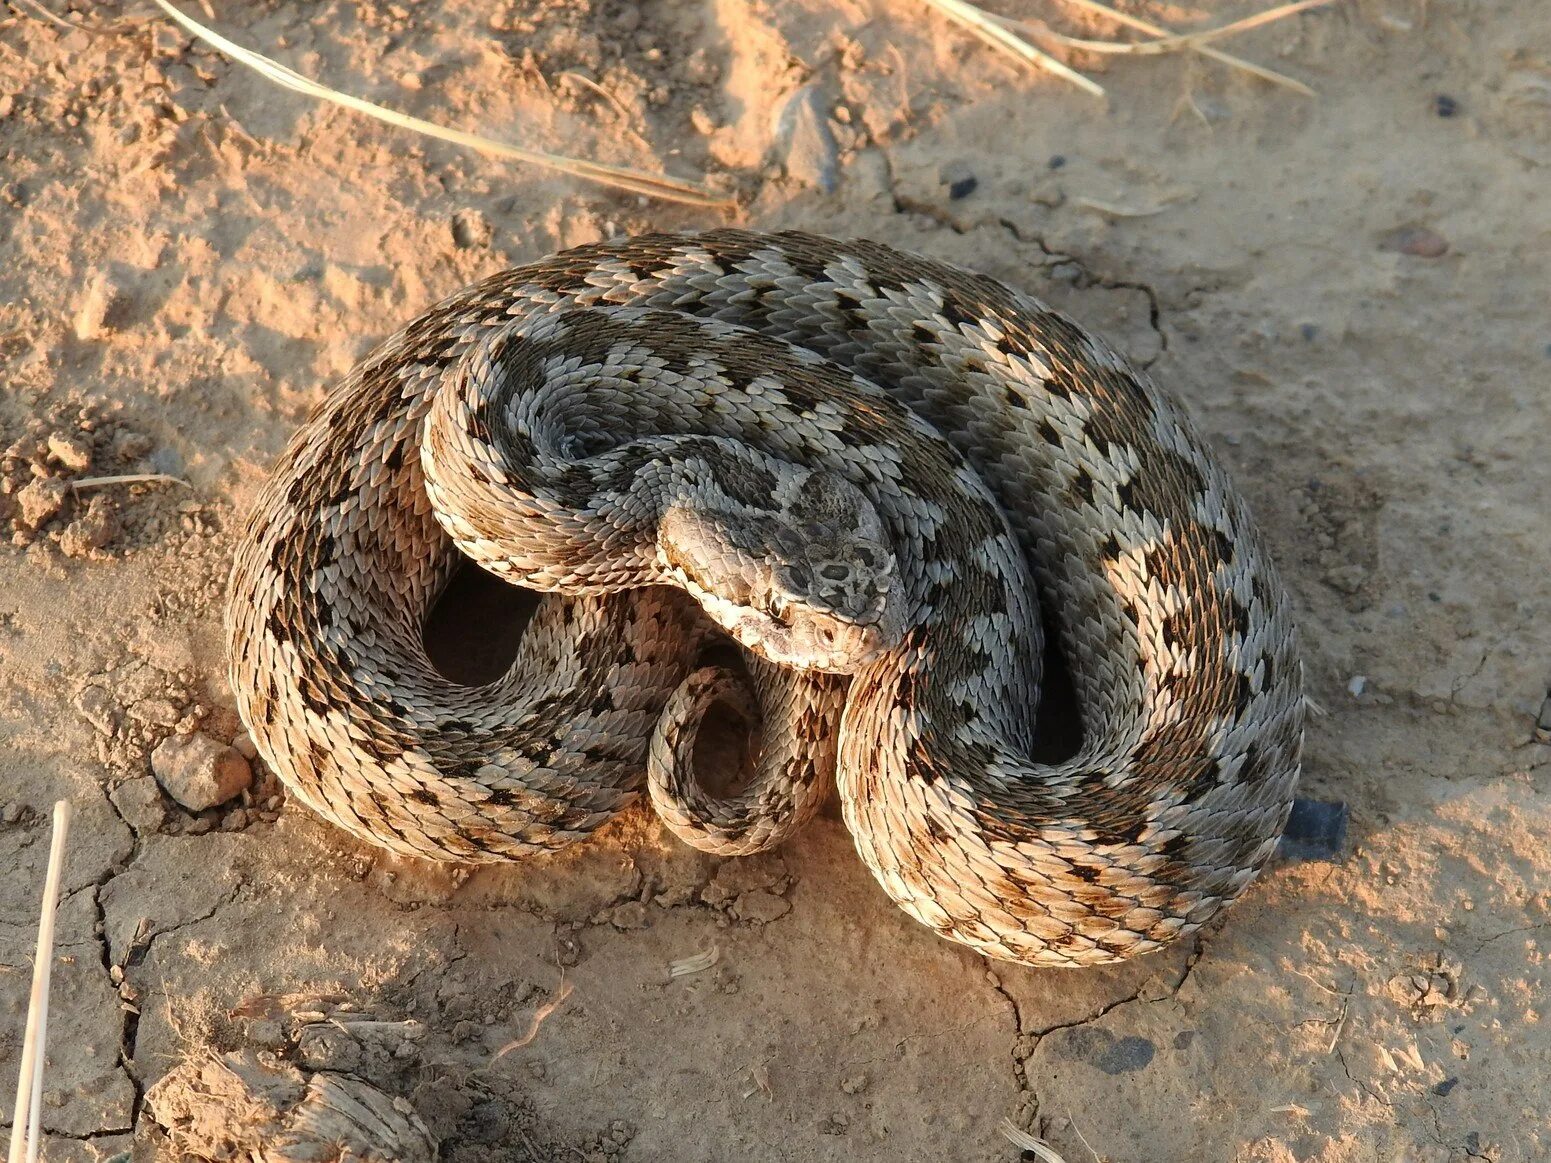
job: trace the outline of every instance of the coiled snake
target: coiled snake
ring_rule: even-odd
[[[576,841],[624,809],[647,783],[669,825],[702,848],[745,853],[780,841],[812,814],[834,774],[856,848],[890,897],[923,923],[986,954],[1036,965],[1093,965],[1143,953],[1193,929],[1242,893],[1272,852],[1289,810],[1301,745],[1303,696],[1290,604],[1241,500],[1179,406],[1077,325],[994,280],[868,242],[723,230],[695,236],[656,235],[583,247],[494,276],[445,300],[378,347],[327,398],[284,454],[258,503],[235,561],[228,618],[232,689],[255,744],[297,797],[343,828],[398,853],[449,861],[509,860]],[[435,671],[421,641],[427,611],[464,555],[518,584],[545,591],[509,673],[487,686],[458,686]],[[743,793],[718,798],[695,784],[692,746],[704,712],[717,702],[756,722],[756,775]],[[1082,734],[1076,754],[1055,764],[1031,760],[1043,624],[1054,627],[1070,673]],[[707,616],[755,655],[707,664]]]

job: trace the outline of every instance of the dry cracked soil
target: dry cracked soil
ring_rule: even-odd
[[[923,6],[868,0],[466,0],[220,4],[202,18],[310,76],[417,115],[550,150],[720,180],[741,199],[736,222],[870,237],[985,271],[1040,296],[1103,333],[1185,402],[1251,501],[1296,601],[1312,698],[1302,794],[1350,805],[1350,837],[1336,859],[1278,863],[1222,920],[1170,951],[1111,969],[1058,973],[993,964],[939,939],[889,904],[859,862],[834,810],[777,853],[736,862],[686,851],[641,810],[574,851],[518,869],[468,871],[394,861],[320,822],[265,777],[226,806],[190,812],[152,779],[149,753],[177,732],[237,738],[218,628],[234,537],[271,460],[325,390],[372,342],[454,289],[496,269],[618,233],[713,226],[729,216],[635,197],[425,140],[276,88],[170,25],[149,3],[12,0],[0,12],[0,1068],[9,1085],[19,1053],[51,803],[67,797],[78,811],[59,926],[43,1117],[49,1161],[237,1156],[198,1143],[169,1078],[226,1053],[369,1083],[420,1120],[446,1160],[1011,1160],[1004,1118],[1075,1161],[1538,1161],[1550,1158],[1551,747],[1536,727],[1551,676],[1551,313],[1551,7],[1537,0],[1347,0],[1267,25],[1220,46],[1307,82],[1312,99],[1193,54],[1073,58],[1108,89],[1103,101],[1006,61]],[[1120,7],[1168,27],[1201,28],[1250,14],[1250,2],[1130,0]],[[1079,7],[1006,0],[1000,9],[1107,39],[1117,28]],[[71,485],[90,477],[167,473],[187,483]],[[669,966],[714,949],[714,965],[676,977]]]

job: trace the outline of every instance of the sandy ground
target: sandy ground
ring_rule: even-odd
[[[18,0],[0,18],[0,1069],[9,1113],[52,801],[67,796],[79,812],[63,903],[44,1114],[50,1160],[175,1157],[146,1092],[179,1063],[242,1048],[364,1078],[416,1108],[450,1160],[1014,1160],[1001,1119],[1046,1137],[1070,1162],[1551,1159],[1551,1022],[1543,1021],[1551,932],[1551,747],[1532,740],[1551,671],[1551,327],[1544,272],[1551,245],[1551,8],[1538,0],[1353,0],[1255,32],[1229,46],[1318,88],[1313,101],[1184,57],[1081,62],[1110,89],[1107,103],[1020,71],[917,6],[869,0],[524,0],[220,5],[218,27],[311,75],[415,113],[537,146],[693,176],[714,171],[745,199],[744,223],[864,235],[979,268],[1051,300],[1111,338],[1187,402],[1251,499],[1296,598],[1313,698],[1303,794],[1351,804],[1352,842],[1340,861],[1278,865],[1222,921],[1179,948],[1111,971],[1036,972],[986,962],[935,937],[884,900],[833,813],[776,855],[723,863],[680,848],[642,811],[563,859],[473,876],[390,861],[259,788],[243,803],[194,815],[165,797],[147,772],[150,748],[181,727],[234,738],[218,625],[234,531],[273,456],[332,381],[373,341],[459,285],[504,266],[617,233],[724,221],[463,153],[276,90],[147,13],[46,0],[95,31],[60,29]],[[805,83],[834,120],[840,185],[827,195],[771,161],[773,111]],[[1253,4],[1130,2],[1127,9],[1185,27],[1246,15]],[[154,470],[183,475],[191,486],[111,486],[72,494],[49,481]],[[669,964],[716,946],[717,965],[670,981]],[[492,1059],[569,987],[529,1045]]]

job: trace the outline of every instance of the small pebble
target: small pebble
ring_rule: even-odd
[[[1058,170],[1064,167],[1067,163],[1067,158],[1063,155],[1058,154],[1052,156],[1049,160],[1048,165],[1051,170]]]
[[[111,328],[111,320],[122,299],[122,290],[104,273],[100,273],[89,285],[82,298],[73,322],[75,333],[82,341],[97,339]]]
[[[35,531],[58,514],[64,506],[70,488],[64,481],[50,478],[35,478],[16,495],[20,511],[18,521],[21,528],[28,531]]]
[[[1318,336],[1318,326],[1312,323],[1305,322],[1299,326],[1300,335],[1306,341],[1311,342]]]
[[[50,456],[63,467],[77,472],[89,467],[91,463],[91,449],[89,444],[78,437],[74,437],[64,433],[51,433],[46,440]]]
[[[462,249],[481,248],[487,247],[493,239],[493,228],[484,214],[476,209],[466,208],[455,213],[452,218],[451,227],[454,242],[456,246]]]
[[[230,746],[250,762],[256,759],[258,754],[256,746],[247,731],[240,731],[232,741]]]
[[[1415,257],[1432,259],[1441,257],[1449,251],[1450,245],[1446,238],[1427,227],[1413,225],[1398,228],[1385,235],[1380,242],[1381,249]]]
[[[1460,1080],[1456,1077],[1451,1077],[1437,1083],[1431,1090],[1436,1095],[1442,1097],[1447,1096],[1458,1084]]]
[[[944,164],[939,171],[939,181],[948,188],[949,198],[956,201],[967,197],[977,189],[979,184],[978,179],[966,163],[956,161]]]
[[[0,821],[8,825],[14,825],[20,821],[25,810],[25,806],[18,802],[7,803],[0,813]]]
[[[819,86],[810,84],[797,89],[776,112],[773,139],[788,177],[827,194],[835,193],[841,182],[838,145],[829,124],[828,109]]]
[[[230,801],[250,784],[252,776],[250,764],[232,747],[197,733],[186,737],[169,736],[151,754],[152,771],[157,780],[172,798],[192,811],[202,811]]]
[[[1445,94],[1437,94],[1434,99],[1433,105],[1436,115],[1442,118],[1453,118],[1459,110],[1455,98]]]
[[[1348,692],[1352,697],[1357,698],[1361,696],[1365,691],[1368,680],[1366,676],[1362,675],[1355,675],[1349,681],[1347,685]]]

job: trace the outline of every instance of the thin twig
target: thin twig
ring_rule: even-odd
[[[79,29],[84,30],[83,26],[75,24],[55,14],[37,0],[22,0],[26,7],[48,22],[66,30],[71,31]]]
[[[71,812],[70,802],[62,800],[54,804],[52,838],[46,873],[28,1013],[26,1023],[8,1159],[8,1163],[36,1163],[40,1146],[43,1075],[47,1029],[48,1000],[52,968],[55,925]]]
[[[1345,1030],[1349,1014],[1350,998],[1343,998],[1341,1010],[1331,1035],[1326,1051],[1327,1055],[1335,1052],[1338,1043]]]
[[[293,91],[354,110],[378,120],[428,136],[487,153],[510,158],[638,194],[726,211],[734,207],[732,200],[702,185],[631,169],[524,148],[402,114],[351,95],[334,90],[301,75],[283,65],[226,38],[194,20],[165,0],[154,0],[157,5],[192,34],[275,83]]]
[[[996,18],[963,0],[926,0],[927,3],[992,47],[1026,64],[1061,77],[1094,96],[1103,97],[1106,93],[1101,86],[1013,33]]]
[[[509,1042],[500,1048],[491,1059],[492,1063],[513,1050],[525,1047],[535,1039],[543,1023],[570,995],[573,987],[563,975],[554,996],[536,1009],[531,1016],[529,1030],[521,1037]]]

